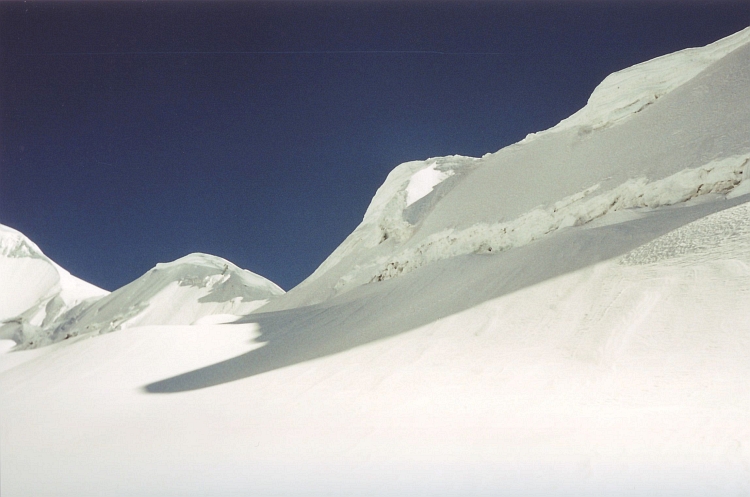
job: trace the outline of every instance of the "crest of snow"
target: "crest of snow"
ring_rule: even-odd
[[[551,129],[528,135],[521,143],[547,132],[555,132],[580,126],[587,132],[611,126],[639,112],[667,93],[684,84],[696,76],[711,64],[738,48],[750,42],[750,27],[741,31],[703,47],[685,49],[644,62],[614,73],[605,78],[603,82],[596,87],[589,99],[586,106]]]
[[[408,182],[406,189],[406,206],[408,207],[432,192],[434,187],[455,173],[451,170],[443,171],[439,171],[435,169],[436,163],[433,163],[412,175]]]
[[[40,249],[30,240],[21,233],[16,230],[0,224],[0,256],[11,258],[34,257],[40,258],[44,257]]]
[[[498,252],[525,245],[559,229],[582,225],[608,214],[625,209],[642,208],[654,208],[676,204],[710,193],[726,194],[742,183],[749,173],[750,154],[722,159],[694,169],[687,169],[660,180],[650,182],[647,178],[632,179],[611,190],[592,196],[601,186],[596,185],[548,206],[541,206],[510,221],[490,224],[479,223],[462,230],[447,230],[432,234],[416,246],[408,247],[398,254],[380,258],[370,265],[355,267],[353,271],[341,278],[337,286],[341,288],[352,283],[363,283],[390,279],[436,261],[465,254]]]
[[[269,299],[285,293],[282,289],[267,279],[243,269],[220,257],[195,253],[168,263],[161,263],[136,280],[88,306],[72,309],[49,325],[27,329],[15,338],[21,348],[37,347],[81,335],[94,335],[112,332],[128,327],[151,325],[188,325],[204,320],[213,315],[221,315],[220,321],[228,320],[227,316],[239,316],[247,314],[267,303]]]
[[[404,219],[404,210],[434,193],[435,188],[450,177],[463,175],[475,167],[479,159],[471,157],[455,155],[419,161],[413,161],[400,164],[391,171],[376,192],[365,213],[361,223],[313,273],[300,286],[308,284],[350,255],[360,250],[372,249],[386,241],[402,241],[408,239],[413,231],[413,225]]]
[[[685,50],[649,61],[609,76],[598,86],[586,107],[551,130],[545,139],[529,143],[529,139],[479,159],[443,158],[463,162],[463,167],[445,167],[440,159],[402,164],[394,169],[377,192],[360,225],[324,263],[294,293],[299,302],[314,303],[359,285],[392,277],[437,260],[468,253],[497,251],[524,245],[558,229],[578,225],[632,207],[669,205],[714,191],[735,196],[750,192],[749,183],[739,181],[748,174],[744,165],[748,153],[744,138],[734,136],[725,154],[718,147],[697,160],[695,142],[700,139],[709,144],[726,142],[728,130],[746,121],[747,105],[736,105],[737,113],[725,115],[723,120],[709,114],[712,99],[701,99],[696,92],[683,92],[658,106],[661,112],[637,113],[661,96],[689,82],[708,67],[750,43],[750,28],[703,48]],[[727,98],[745,98],[746,50],[743,57],[727,58],[727,65],[714,65],[722,76],[714,82],[710,73],[700,86],[703,95],[715,83],[727,86]],[[630,126],[612,126],[638,114],[646,127],[661,126],[652,130],[656,136],[670,136],[670,158],[663,158],[664,151],[648,140],[634,153],[629,141],[650,139]],[[687,125],[688,120],[706,116],[704,131]],[[581,137],[597,129],[602,130],[583,141]],[[470,170],[475,173],[464,180],[462,174]],[[319,279],[315,287],[307,285]]]
[[[45,256],[38,246],[20,232],[4,225],[0,225],[0,257],[5,257],[11,259],[34,259],[42,261],[52,266],[57,273],[60,281],[61,295],[70,305],[89,298],[103,296],[109,292],[73,276],[67,271]]]
[[[51,323],[62,315],[77,307],[94,301],[105,296],[108,292],[75,277],[44,255],[39,247],[17,230],[0,225],[0,339],[11,339],[27,331],[34,330]]]

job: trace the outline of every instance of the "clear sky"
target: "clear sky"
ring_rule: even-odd
[[[750,25],[750,2],[368,2],[308,2],[0,3],[0,222],[26,233],[48,256],[79,277],[110,290],[128,283],[155,265],[197,251],[222,256],[289,289],[310,274],[359,223],[372,196],[392,168],[404,161],[454,154],[481,156],[522,139],[526,134],[548,128],[582,107],[595,86],[609,73],[682,48],[704,45]]]

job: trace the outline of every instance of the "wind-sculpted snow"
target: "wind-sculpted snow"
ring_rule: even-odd
[[[645,178],[630,180],[616,188],[597,195],[591,195],[599,189],[599,185],[595,185],[579,193],[561,200],[549,206],[537,208],[511,221],[492,224],[480,223],[463,230],[449,230],[431,235],[419,245],[409,248],[394,256],[380,259],[370,266],[357,268],[355,273],[344,276],[340,282],[340,286],[354,282],[383,281],[439,260],[471,253],[494,253],[525,245],[560,229],[583,225],[608,214],[625,209],[644,208],[657,208],[687,201],[706,194],[726,194],[742,182],[749,172],[750,155],[716,161],[696,169],[685,170],[661,180],[650,182]]]
[[[735,258],[750,260],[750,204],[746,203],[705,217],[681,227],[637,248],[621,258],[620,263],[624,265],[669,264],[688,266],[714,260]]]
[[[14,229],[0,225],[0,339],[9,339],[32,342],[40,329],[48,326],[64,314],[77,307],[88,304],[106,295],[108,292],[76,278],[45,256],[36,244]]]
[[[102,334],[133,326],[163,324],[191,324],[209,319],[218,322],[231,321],[264,305],[268,300],[284,293],[282,289],[268,280],[218,257],[204,254],[191,254],[173,262],[160,264],[140,278],[111,294],[74,277],[44,255],[32,241],[16,230],[0,225],[0,340],[14,340],[17,350],[40,347],[77,336]]]
[[[284,293],[282,289],[265,278],[238,267],[226,260],[215,256],[195,253],[169,263],[160,264],[133,282],[119,289],[90,306],[72,309],[50,326],[37,331],[33,337],[24,337],[18,348],[44,345],[81,335],[103,334],[129,327],[161,324],[176,325],[192,324],[209,316],[222,315],[226,321],[248,313],[263,305],[270,299]]]
[[[365,214],[362,222],[354,231],[303,284],[308,284],[347,257],[374,248],[387,241],[400,242],[407,240],[413,233],[414,227],[440,198],[476,166],[479,159],[461,156],[449,156],[419,161],[413,161],[402,164],[392,170],[373,198]]]
[[[642,63],[609,76],[593,93],[586,107],[552,129],[480,158],[455,156],[404,163],[393,169],[375,195],[361,223],[311,276],[270,309],[318,303],[357,286],[389,279],[446,258],[473,253],[494,253],[528,244],[560,229],[576,227],[613,213],[635,208],[660,208],[709,194],[732,195],[750,192],[750,183],[738,186],[748,173],[746,160],[750,157],[750,135],[747,131],[750,109],[750,28],[703,48],[690,49]]]
[[[746,29],[735,34],[703,47],[686,49],[641,63],[610,75],[594,90],[586,106],[548,131],[555,132],[580,126],[587,132],[611,126],[638,113],[655,102],[661,97],[695,77],[713,63],[740,47],[750,42],[750,29]],[[528,139],[536,137],[539,133],[529,135]]]

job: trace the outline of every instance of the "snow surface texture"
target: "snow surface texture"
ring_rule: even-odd
[[[239,319],[236,310],[216,307],[191,326],[146,326],[132,318],[121,331],[89,339],[83,336],[35,349],[0,353],[0,493],[4,496],[339,496],[358,495],[387,496],[663,496],[750,495],[750,183],[747,179],[750,153],[750,51],[747,30],[709,47],[663,57],[611,76],[584,110],[560,126],[480,159],[455,156],[405,163],[393,170],[374,197],[361,224],[305,283]],[[80,317],[106,326],[116,315],[145,301],[166,306],[184,289],[227,303],[232,292],[214,291],[232,267],[206,255],[161,266],[127,287],[96,302],[100,312]],[[624,106],[645,82],[659,98],[648,105]],[[403,269],[388,274],[392,262]]]
[[[419,245],[396,255],[381,259],[369,267],[357,267],[357,273],[346,275],[340,282],[363,281],[383,281],[435,261],[464,254],[497,252],[524,245],[559,229],[582,225],[607,214],[620,210],[646,207],[654,208],[686,201],[701,195],[716,193],[727,193],[742,182],[750,172],[750,156],[739,156],[713,162],[700,168],[685,170],[658,181],[650,182],[645,178],[630,180],[610,191],[597,195],[590,195],[598,189],[598,185],[561,200],[548,207],[535,209],[511,221],[492,224],[480,223],[464,230],[447,230],[431,235]]]
[[[48,326],[62,315],[79,306],[85,306],[105,296],[108,292],[76,278],[46,257],[34,243],[18,231],[0,224],[0,339],[9,339],[28,334],[33,335],[36,330]]]
[[[241,269],[225,259],[205,254],[191,254],[170,263],[159,264],[140,278],[110,294],[74,278],[42,255],[38,248],[17,231],[3,227],[3,254],[11,254],[0,268],[3,272],[3,304],[8,306],[3,316],[2,338],[14,340],[20,349],[42,346],[80,335],[102,334],[132,326],[193,324],[199,321],[231,321],[260,307],[270,299],[284,293],[282,289],[268,280],[249,271]],[[66,291],[59,291],[59,279],[64,282]],[[25,287],[31,289],[29,293],[16,291]],[[53,269],[60,275],[57,281]]]

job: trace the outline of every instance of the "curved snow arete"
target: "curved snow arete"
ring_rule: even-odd
[[[195,253],[171,262],[160,264],[133,282],[109,294],[100,289],[95,298],[73,300],[53,313],[49,312],[51,303],[61,292],[55,293],[56,283],[52,283],[46,294],[52,292],[53,298],[39,297],[33,307],[18,315],[7,316],[4,328],[6,337],[12,339],[18,344],[17,349],[34,348],[82,335],[97,335],[133,326],[194,324],[211,316],[220,316],[223,321],[230,321],[253,311],[285,291],[265,278],[243,269],[220,257]],[[23,237],[24,242],[12,254],[24,265],[18,270],[19,278],[27,278],[31,273],[38,278],[47,278],[37,267],[30,267],[40,256],[48,264],[64,271],[43,256],[37,247]],[[37,315],[41,307],[48,309],[43,319],[38,319]],[[35,295],[40,292],[16,292],[25,295]],[[21,309],[27,304],[21,301],[16,307]],[[3,289],[13,289],[4,285]]]
[[[17,230],[0,225],[0,306],[0,339],[12,339],[18,342],[33,342],[35,337],[40,330],[49,326],[63,315],[76,308],[90,304],[107,295],[108,292],[73,276],[42,253],[38,246]]]
[[[271,308],[313,304],[363,284],[393,278],[439,260],[471,253],[492,253],[522,246],[563,228],[582,225],[616,211],[672,205],[707,194],[736,195],[749,192],[750,136],[746,131],[750,113],[750,71],[750,28],[706,46],[680,51],[639,64],[610,75],[597,87],[584,108],[547,131],[532,134],[522,141],[481,158],[453,156],[403,163],[393,170],[376,193],[361,223],[312,275]],[[660,140],[652,139],[653,130],[659,130]]]

